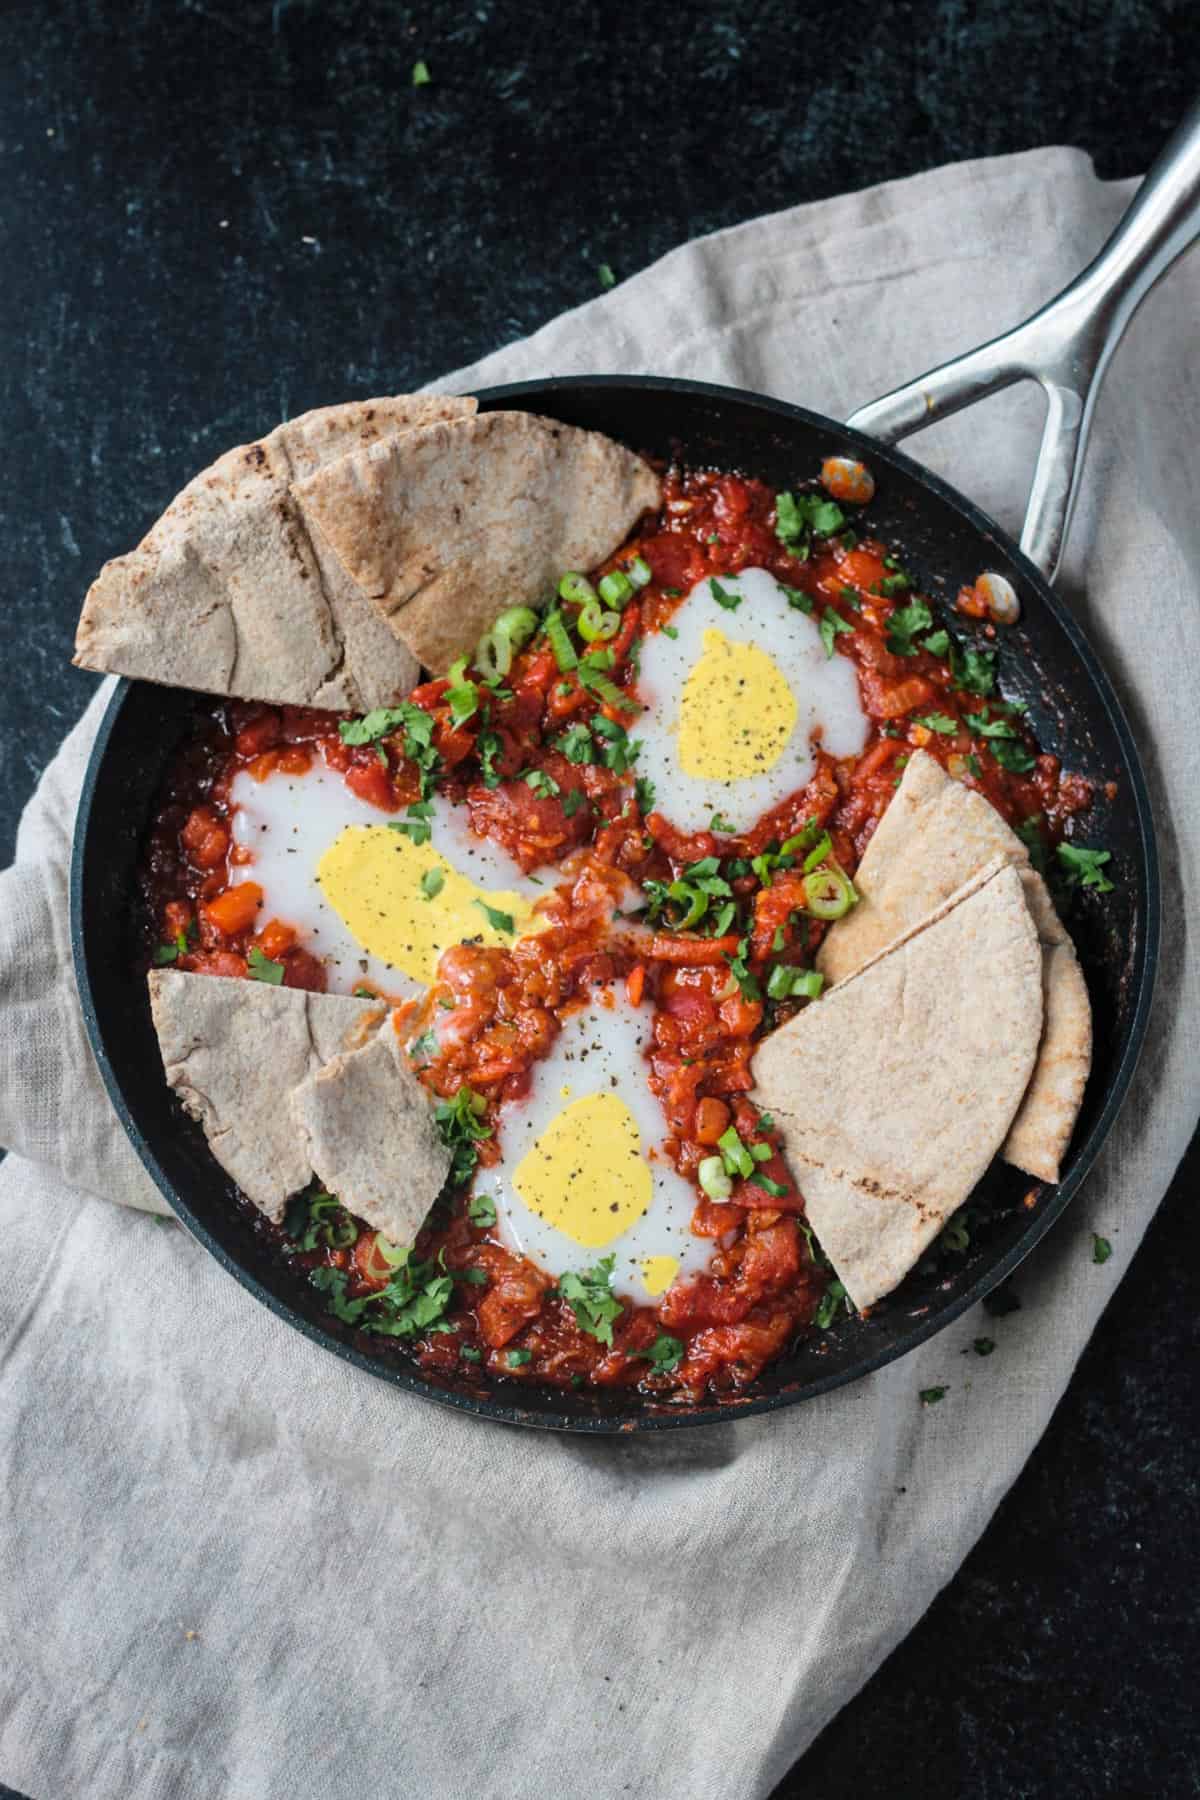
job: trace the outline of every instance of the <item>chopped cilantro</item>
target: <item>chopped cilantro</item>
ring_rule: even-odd
[[[529,1350],[519,1349],[513,1349],[506,1352],[506,1363],[509,1368],[521,1367],[529,1363],[532,1358],[532,1354]]]
[[[430,902],[441,892],[445,884],[445,877],[443,871],[435,866],[427,870],[421,878],[420,887],[423,897]]]
[[[422,799],[428,798],[441,758],[432,743],[434,721],[431,715],[411,702],[405,701],[395,708],[375,708],[360,718],[339,723],[339,732],[343,742],[352,747],[372,743],[399,730],[403,732],[403,750],[405,757],[414,763],[419,771]]]
[[[488,1194],[482,1193],[473,1196],[468,1207],[468,1217],[471,1223],[481,1227],[488,1228],[494,1225],[497,1217],[494,1201]]]
[[[943,628],[939,628],[924,638],[921,645],[922,649],[934,656],[940,658],[945,657],[950,645],[949,633]]]
[[[477,686],[466,678],[466,659],[462,658],[455,662],[449,671],[450,687],[446,692],[445,699],[450,708],[453,723],[457,726],[466,722],[478,710],[479,694]]]
[[[595,762],[595,747],[589,727],[581,722],[574,722],[562,736],[555,741],[554,747],[573,764],[579,765]]]
[[[852,1304],[842,1282],[833,1278],[826,1289],[814,1315],[814,1322],[818,1329],[825,1330],[832,1326],[840,1307],[849,1315],[853,1310]]]
[[[806,559],[809,553],[812,536],[832,536],[846,525],[846,518],[839,506],[821,494],[780,492],[776,497],[776,537],[800,560]]]
[[[544,770],[534,768],[523,773],[521,778],[534,793],[543,798],[555,797],[560,791],[559,784]]]
[[[489,923],[495,930],[511,936],[515,934],[515,923],[511,914],[493,908],[484,901],[476,899],[473,903],[483,912]]]
[[[607,1346],[613,1346],[612,1325],[622,1314],[623,1308],[611,1293],[611,1283],[616,1257],[610,1254],[590,1269],[582,1272],[568,1272],[559,1281],[559,1293],[569,1304],[581,1329]]]
[[[427,1329],[440,1330],[449,1329],[442,1321],[453,1292],[453,1277],[439,1270],[435,1263],[414,1261],[410,1252],[403,1251],[385,1288],[350,1301],[346,1299],[347,1276],[339,1269],[324,1266],[310,1271],[310,1284],[328,1295],[328,1309],[339,1319],[376,1334],[409,1338]]]
[[[179,957],[188,953],[189,945],[187,933],[181,929],[172,943],[161,943],[154,948],[152,959],[155,966],[164,966],[175,962]]]
[[[732,834],[736,828],[732,823],[724,819],[719,811],[714,812],[710,820],[709,828],[711,832],[723,834]]]
[[[933,713],[913,716],[912,723],[943,735],[954,735],[959,728],[958,722],[952,717],[943,713]]]
[[[597,266],[597,277],[602,290],[610,290],[616,285],[617,279],[613,270],[609,264],[603,262]]]
[[[932,614],[926,601],[917,598],[905,606],[894,611],[888,623],[887,649],[894,654],[907,657],[916,654],[917,646],[914,641],[916,634],[928,630],[933,624]]]
[[[1036,758],[1023,743],[1000,740],[989,743],[989,747],[996,762],[1006,771],[1018,774],[1029,773],[1036,765]]]
[[[716,577],[712,577],[709,584],[712,597],[724,610],[734,611],[741,605],[744,596],[734,593],[723,587]]]
[[[880,592],[885,597],[891,598],[911,588],[913,584],[911,579],[903,570],[883,578],[878,583]]]
[[[787,598],[790,607],[810,616],[814,610],[814,603],[811,597],[802,590],[782,585],[782,590]]]
[[[409,806],[404,821],[388,821],[388,828],[407,835],[415,846],[422,845],[430,840],[432,833],[430,822],[433,812],[433,804],[429,801],[419,801]]]
[[[644,817],[654,809],[656,794],[654,783],[647,778],[637,777],[635,783],[635,793],[637,805],[640,812]]]
[[[1057,846],[1056,857],[1069,882],[1104,893],[1113,891],[1115,885],[1104,872],[1103,866],[1111,862],[1111,851],[1092,849],[1068,843],[1062,843]]]
[[[663,634],[674,640],[678,638],[679,633],[677,628],[669,624],[665,624],[660,627]],[[674,590],[665,590],[666,592],[670,593]]]
[[[950,667],[954,686],[959,690],[985,697],[994,692],[996,653],[990,650],[971,647],[961,647],[951,641],[949,652]]]
[[[499,785],[501,777],[495,767],[495,759],[503,750],[502,741],[496,733],[489,730],[480,733],[476,741],[476,750],[480,760],[481,776],[484,786],[493,790]]]
[[[940,1402],[944,1397],[948,1389],[946,1385],[940,1385],[919,1390],[919,1397],[922,1405],[931,1405]]]
[[[1112,1246],[1110,1240],[1093,1232],[1092,1237],[1093,1250],[1092,1259],[1095,1264],[1102,1264],[1108,1261],[1112,1254]]]
[[[973,1340],[973,1349],[976,1354],[982,1357],[990,1356],[996,1348],[995,1341],[987,1337],[978,1337]]]
[[[651,1363],[654,1373],[664,1374],[673,1371],[683,1359],[684,1347],[682,1341],[668,1334],[660,1332],[653,1343],[645,1354]]]
[[[270,985],[282,985],[285,973],[285,965],[281,962],[271,961],[257,946],[251,945],[247,956],[249,978]]]
[[[429,68],[425,61],[419,59],[412,67],[412,86],[417,87],[429,84],[431,80]]]
[[[820,622],[819,633],[828,658],[833,657],[836,635],[852,632],[854,628],[832,609],[827,607],[824,611]]]
[[[452,1151],[449,1179],[453,1185],[459,1185],[467,1180],[477,1166],[478,1156],[475,1146],[477,1142],[492,1135],[492,1128],[482,1120],[487,1107],[484,1097],[475,1093],[469,1086],[465,1085],[458,1089],[452,1100],[439,1102],[435,1107],[434,1118],[443,1141]]]
[[[342,1249],[352,1246],[358,1238],[358,1226],[334,1196],[314,1187],[291,1198],[287,1203],[284,1218],[284,1230],[298,1251],[311,1252],[321,1246]]]
[[[752,1001],[758,1001],[762,997],[760,984],[749,968],[747,958],[749,946],[748,938],[743,937],[739,942],[736,952],[727,958],[731,972],[743,997]]]
[[[408,1045],[408,1055],[419,1066],[425,1066],[436,1052],[438,1046],[436,1035],[432,1029],[426,1029]]]
[[[969,773],[977,780],[982,779],[982,766],[977,756],[973,752],[967,754],[964,759],[965,765]]]
[[[572,817],[586,801],[586,796],[581,790],[573,789],[568,792],[563,799],[562,804],[563,812],[566,817]]]
[[[631,743],[624,728],[600,713],[592,721],[592,730],[595,736],[604,740],[601,746],[601,759],[605,767],[619,775],[625,774],[636,759],[640,745],[636,742]]]
[[[476,1363],[481,1362],[482,1354],[478,1348],[467,1344],[460,1344],[459,1353],[461,1360]]]

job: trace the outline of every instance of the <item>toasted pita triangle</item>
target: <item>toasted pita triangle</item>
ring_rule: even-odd
[[[1091,1015],[1085,980],[1072,945],[1041,877],[1029,865],[1027,848],[984,797],[951,778],[934,758],[919,750],[911,758],[900,785],[867,848],[855,877],[861,903],[826,935],[816,961],[830,983],[843,982],[908,933],[919,928],[997,857],[1020,867],[1026,899],[1043,945],[1044,1035],[1034,1076],[1002,1153],[1011,1164],[1041,1180],[1056,1181],[1082,1101],[1091,1062]]]
[[[306,518],[326,540],[345,570],[423,665],[440,674],[460,655],[469,655],[503,608],[542,604],[566,569],[589,570],[619,546],[642,513],[660,502],[659,482],[644,460],[608,438],[524,413],[500,411],[436,424],[340,459],[296,486]]]
[[[448,1173],[448,1155],[435,1126],[427,1092],[413,1073],[390,1021],[360,1047],[337,1055],[293,1088],[288,1102],[313,1169],[325,1188],[334,1193],[349,1210],[401,1246],[412,1244]]]
[[[1041,952],[1017,870],[1003,863],[959,901],[764,1040],[754,1059],[755,1101],[778,1119],[788,1159],[816,1236],[856,1307],[866,1307],[896,1286],[979,1181],[1010,1128],[1033,1069],[1043,1025]]]
[[[449,1154],[436,1135],[425,1091],[402,1056],[389,1056],[394,1033],[387,1008],[373,1001],[164,969],[148,975],[152,1015],[168,1084],[203,1128],[215,1159],[256,1206],[277,1223],[282,1219],[286,1200],[307,1185],[314,1170],[325,1183],[344,1166],[334,1147],[337,1119],[324,1103],[340,1093],[358,1054],[382,1039],[385,1051],[371,1060],[376,1075],[368,1093],[360,1084],[355,1091],[373,1110],[362,1122],[364,1148],[354,1169],[357,1182],[353,1199],[330,1187],[348,1207],[393,1236],[390,1226],[415,1218],[417,1228],[440,1191],[449,1171]],[[394,1154],[403,1159],[403,1186],[385,1225],[354,1205],[367,1191],[366,1164],[392,1131]],[[328,1068],[332,1079],[315,1103],[311,1098],[312,1079]],[[303,1118],[314,1123],[312,1142],[291,1108],[296,1093]],[[386,1205],[382,1180],[375,1186],[381,1219]]]
[[[106,564],[85,599],[76,639],[76,664],[169,685],[265,701],[362,712],[410,692],[419,672],[415,661],[368,605],[322,541],[312,539],[290,488],[354,449],[389,441],[429,421],[472,413],[474,400],[429,396],[398,396],[316,410],[280,426],[259,442],[231,450],[184,488],[135,551]]]

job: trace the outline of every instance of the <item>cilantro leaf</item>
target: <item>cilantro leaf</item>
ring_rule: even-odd
[[[682,1341],[661,1331],[645,1354],[651,1363],[654,1373],[664,1374],[673,1371],[684,1358],[684,1346]]]
[[[515,923],[511,914],[493,908],[484,901],[477,899],[473,903],[483,912],[491,926],[496,930],[511,936],[515,934]]]
[[[714,812],[710,820],[709,828],[711,832],[722,834],[731,834],[735,832],[736,828],[732,823],[724,819],[719,811]]]
[[[503,748],[502,741],[496,733],[489,730],[480,733],[476,741],[476,750],[480,760],[481,778],[485,787],[493,790],[499,785],[501,777],[495,767],[496,757],[502,753]]]
[[[1104,872],[1103,867],[1111,861],[1111,851],[1093,849],[1069,843],[1060,843],[1056,849],[1056,857],[1070,883],[1077,883],[1102,893],[1114,891],[1114,884]]]
[[[474,1171],[478,1161],[475,1143],[492,1135],[492,1128],[484,1122],[482,1116],[486,1110],[486,1101],[465,1084],[458,1089],[452,1100],[439,1102],[435,1108],[434,1117],[441,1139],[453,1151],[449,1179],[454,1186],[465,1182]]]
[[[619,775],[625,774],[636,759],[640,748],[640,743],[630,741],[624,728],[600,713],[591,721],[591,728],[596,737],[602,739],[601,750],[601,759],[605,767]]]
[[[951,642],[949,652],[949,658],[953,684],[957,689],[984,697],[994,693],[996,652],[972,647],[963,647]]]
[[[941,1385],[919,1390],[919,1397],[922,1405],[931,1405],[940,1402],[944,1397],[949,1388],[945,1385]]]
[[[894,654],[907,657],[916,654],[917,646],[913,640],[917,633],[928,630],[933,624],[932,614],[926,600],[917,598],[904,607],[894,611],[888,623],[887,649]]]
[[[989,747],[996,762],[1006,771],[1018,774],[1029,773],[1036,765],[1036,758],[1023,743],[1000,740],[990,742]]]
[[[430,821],[433,811],[433,804],[429,801],[418,801],[407,808],[405,820],[388,821],[388,828],[407,835],[416,847],[430,841],[432,833]]]
[[[483,1193],[473,1195],[468,1207],[468,1218],[472,1224],[486,1228],[495,1225],[497,1216],[494,1202],[490,1195]]]
[[[531,790],[541,798],[551,798],[559,794],[561,786],[545,771],[534,767],[523,773],[520,777]]]
[[[996,1348],[995,1341],[987,1337],[978,1337],[973,1340],[973,1349],[976,1354],[982,1357],[990,1356]]]
[[[610,1254],[592,1268],[579,1273],[569,1272],[559,1280],[559,1293],[570,1306],[581,1329],[610,1348],[613,1342],[612,1327],[624,1309],[611,1293],[611,1283],[616,1257]]]
[[[509,1368],[514,1368],[526,1365],[531,1361],[532,1352],[526,1349],[511,1349],[506,1352],[506,1363]]]
[[[287,1203],[284,1218],[284,1230],[298,1251],[310,1252],[322,1245],[340,1249],[348,1248],[355,1243],[359,1235],[358,1226],[333,1195],[314,1187],[292,1197]]]
[[[923,715],[914,715],[912,723],[943,735],[954,735],[959,729],[958,721],[952,717],[943,713],[934,713]]]
[[[802,590],[780,584],[790,607],[810,616],[814,610],[814,603],[811,597]]]
[[[643,817],[653,811],[656,798],[656,791],[654,783],[646,777],[637,777],[635,783],[635,795],[638,808]]]
[[[716,577],[711,577],[709,585],[712,598],[725,610],[734,611],[741,605],[744,595],[734,593],[724,587]]]
[[[286,968],[283,963],[270,960],[257,945],[251,945],[247,956],[249,978],[270,985],[282,985]]]
[[[445,883],[445,877],[443,871],[435,866],[428,869],[421,877],[420,888],[423,896],[427,901],[431,901],[443,890]]]
[[[832,1326],[840,1308],[849,1314],[854,1310],[842,1282],[833,1278],[827,1287],[814,1315],[814,1323],[818,1329],[827,1330]]]
[[[939,628],[924,638],[920,647],[933,656],[940,658],[945,657],[950,646],[950,640],[949,633],[943,628]]]
[[[752,1001],[760,1000],[762,996],[761,986],[749,968],[747,959],[750,941],[744,936],[739,942],[736,952],[727,958],[731,972],[743,997]]]
[[[1093,1261],[1097,1264],[1104,1264],[1112,1256],[1112,1246],[1109,1240],[1093,1232]]]
[[[563,812],[566,817],[572,817],[586,802],[586,797],[582,790],[572,789],[565,796],[562,803]]]
[[[467,1344],[460,1344],[459,1353],[461,1360],[476,1364],[482,1360],[482,1352],[477,1348]]]
[[[831,608],[827,607],[824,611],[820,622],[819,633],[828,658],[833,657],[836,635],[852,632],[855,628]]]
[[[591,733],[587,725],[577,721],[571,725],[567,731],[555,741],[554,747],[574,765],[592,764],[596,759],[595,746]]]

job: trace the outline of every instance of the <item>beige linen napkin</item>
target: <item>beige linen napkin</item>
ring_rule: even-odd
[[[0,878],[0,1139],[22,1150],[0,1169],[0,1777],[33,1794],[128,1800],[334,1800],[364,1794],[517,1800],[540,1794],[724,1800],[764,1794],[911,1626],[961,1561],[1039,1437],[1197,1122],[1197,967],[1181,896],[1200,890],[1200,748],[1194,728],[1195,608],[1200,526],[1188,465],[1200,415],[1194,352],[1200,264],[1182,267],[1137,319],[1104,393],[1064,585],[1120,682],[1151,772],[1166,872],[1164,953],[1151,1040],[1131,1099],[1085,1191],[1019,1276],[1022,1311],[986,1328],[999,1347],[985,1362],[959,1354],[985,1326],[971,1317],[875,1377],[780,1415],[626,1444],[534,1436],[426,1406],[329,1357],[256,1304],[182,1232],[129,1209],[153,1203],[86,1058],[66,963],[64,888],[72,812],[100,701],[94,702],[30,804],[15,868]],[[1053,150],[957,167],[762,220],[683,248],[617,290],[444,385],[576,371],[651,370],[747,385],[835,414],[1016,320],[1085,263],[1119,215],[1131,188],[1099,184],[1081,153]],[[1018,521],[1039,430],[1036,400],[1014,392],[918,441],[921,453],[1010,526]],[[1093,1229],[1115,1244],[1106,1266],[1091,1261]],[[918,1390],[944,1383],[943,1403],[923,1409]]]

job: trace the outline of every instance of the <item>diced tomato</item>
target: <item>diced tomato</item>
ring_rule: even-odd
[[[739,1180],[734,1187],[730,1200],[741,1207],[774,1209],[781,1212],[802,1213],[804,1209],[803,1198],[796,1187],[783,1157],[776,1153],[767,1161],[758,1166],[754,1177]],[[759,1184],[764,1176],[785,1191],[781,1194],[773,1194]]]
[[[280,738],[282,721],[279,713],[273,709],[265,709],[240,727],[235,736],[235,746],[238,756],[248,760],[259,756],[264,752],[274,747]]]
[[[295,948],[286,955],[283,986],[317,992],[325,992],[327,985],[327,972],[324,964],[303,948]]]
[[[224,859],[229,848],[229,834],[210,807],[201,805],[193,809],[180,834],[180,841],[194,867],[205,870],[215,869]]]
[[[292,927],[274,918],[259,931],[256,944],[264,956],[271,960],[277,960],[295,943],[296,933]]]
[[[389,771],[378,759],[367,762],[354,763],[346,770],[344,778],[347,786],[356,797],[388,813],[397,811],[400,805]]]
[[[694,1129],[694,1135],[698,1142],[707,1146],[715,1146],[728,1127],[731,1109],[722,1100],[706,1096],[698,1104]]]
[[[236,886],[227,888],[205,903],[203,910],[208,921],[227,938],[233,938],[254,924],[263,899],[263,892],[259,885],[250,880]]]

